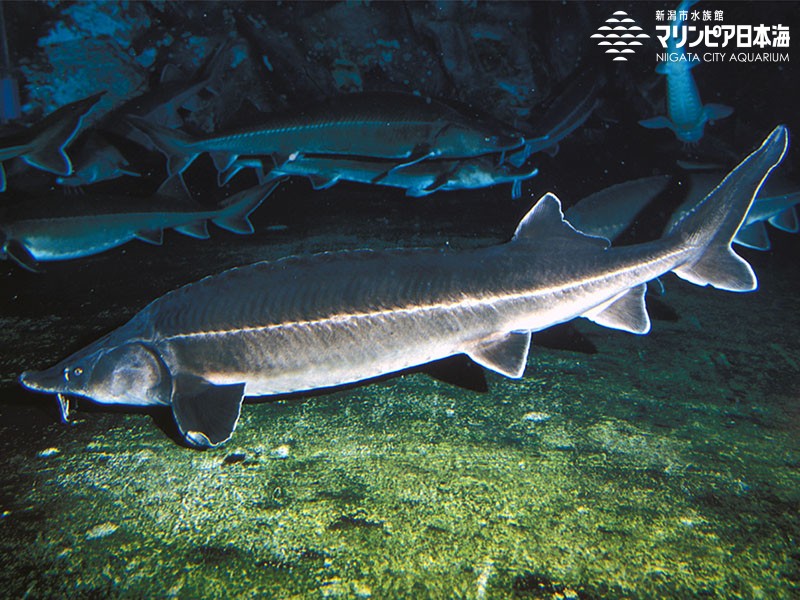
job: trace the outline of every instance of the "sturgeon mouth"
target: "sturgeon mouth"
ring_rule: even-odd
[[[60,419],[62,423],[69,423],[69,417],[71,409],[75,402],[75,399],[65,393],[58,391],[59,386],[55,385],[53,379],[55,376],[51,373],[52,369],[36,372],[28,371],[22,373],[19,378],[20,383],[26,388],[33,391],[55,394],[57,398],[59,410]]]

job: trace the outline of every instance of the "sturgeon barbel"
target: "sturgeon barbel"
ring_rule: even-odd
[[[126,324],[46,371],[22,373],[20,382],[29,389],[60,395],[78,395],[103,404],[168,405],[186,442],[197,447],[217,446],[232,437],[244,397],[294,392],[357,382],[462,353],[485,367],[510,377],[520,378],[525,370],[532,332],[582,316],[601,325],[640,334],[651,328],[643,297],[647,282],[670,271],[694,284],[741,292],[755,290],[758,282],[749,264],[732,251],[731,242],[765,177],[782,160],[788,141],[787,129],[781,125],[661,240],[612,249],[606,240],[577,232],[563,217],[559,201],[551,192],[543,196],[520,222],[510,243],[470,250],[415,249],[337,252],[258,263],[232,269],[184,286],[152,302]]]

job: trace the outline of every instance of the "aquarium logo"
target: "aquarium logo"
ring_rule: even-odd
[[[635,48],[643,45],[641,40],[650,38],[625,11],[620,10],[613,13],[591,38],[600,40],[597,45],[606,48],[604,53],[613,55],[613,61],[627,61],[626,55],[635,54]]]

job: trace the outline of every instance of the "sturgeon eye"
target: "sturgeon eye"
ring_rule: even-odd
[[[83,373],[83,369],[80,367],[76,367],[72,369],[68,367],[64,369],[63,374],[65,381],[69,382],[72,378],[76,378],[80,377]]]

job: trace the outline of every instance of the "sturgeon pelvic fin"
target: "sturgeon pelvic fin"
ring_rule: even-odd
[[[484,367],[511,378],[521,378],[525,369],[531,341],[531,332],[511,332],[504,335],[483,340],[465,353],[473,360]]]

